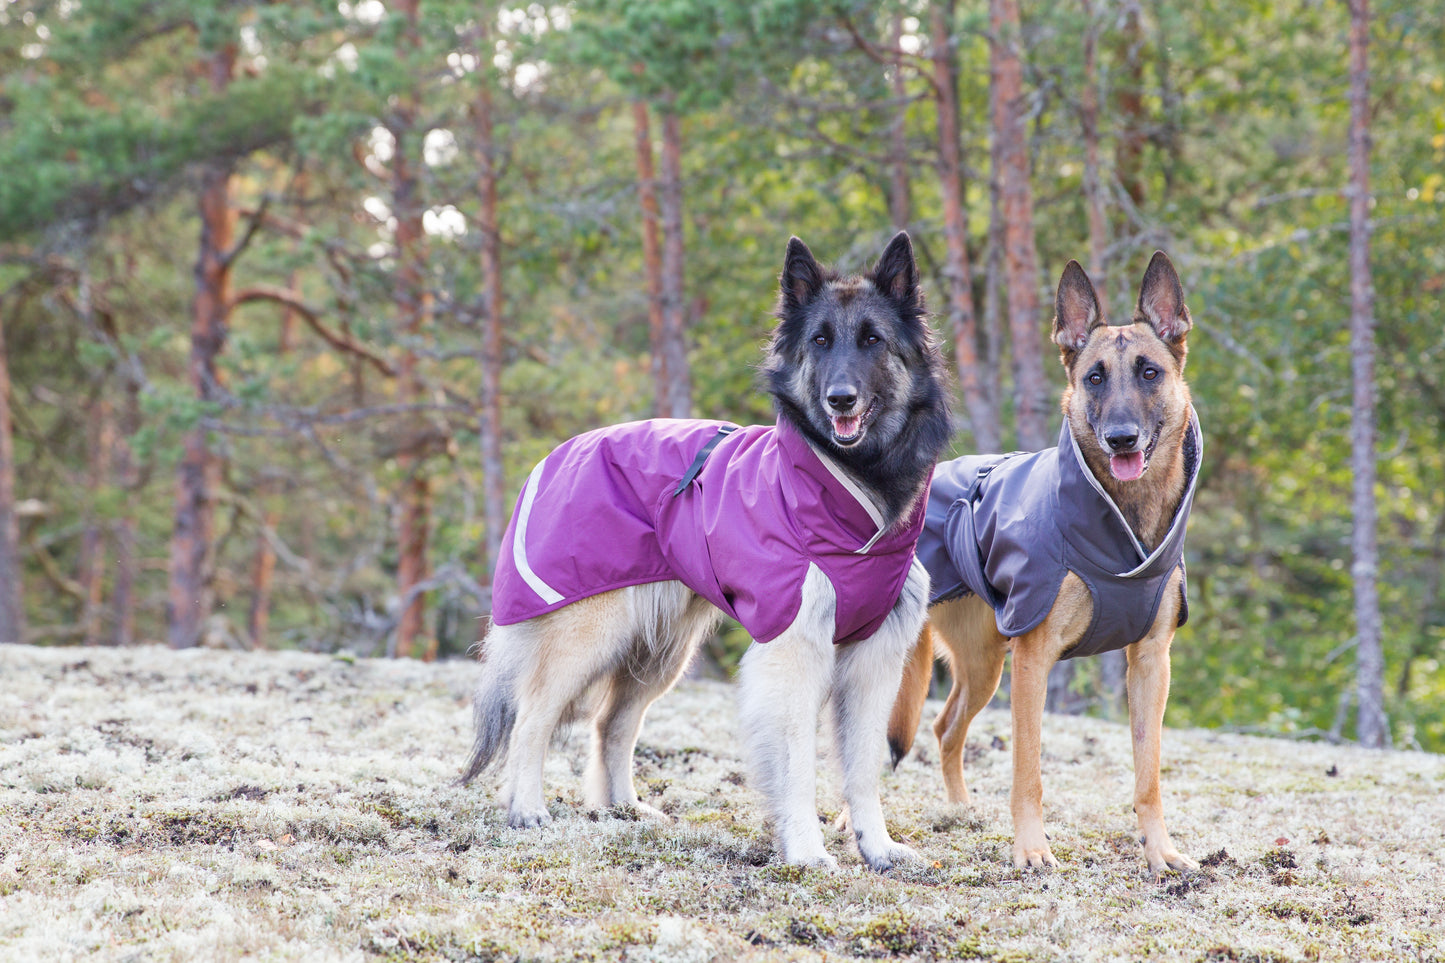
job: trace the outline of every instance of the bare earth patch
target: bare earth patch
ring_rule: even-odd
[[[875,959],[1292,961],[1297,960],[1441,960],[1444,949],[1445,758],[1189,731],[1165,733],[1166,809],[1176,844],[1204,865],[1198,873],[1151,878],[1139,853],[1130,806],[1132,770],[1127,728],[1095,720],[1051,717],[1045,721],[1045,810],[1060,871],[1019,873],[1010,866],[1008,717],[986,711],[971,733],[966,770],[976,804],[966,811],[945,803],[930,731],[920,736],[921,751],[883,780],[889,822],[926,860],[882,878],[867,872],[835,831],[827,835],[845,868],[834,875],[779,865],[739,759],[732,694],[723,683],[687,683],[660,701],[645,724],[636,764],[640,795],[676,818],[670,827],[577,807],[585,734],[578,728],[548,758],[554,825],[537,832],[507,830],[488,778],[467,789],[452,784],[469,746],[471,665],[202,651],[0,648],[0,959],[595,960],[832,960]],[[839,797],[831,768],[820,785],[820,809],[835,813]]]

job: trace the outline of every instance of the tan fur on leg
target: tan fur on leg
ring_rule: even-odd
[[[1135,773],[1135,808],[1145,857],[1151,870],[1157,873],[1170,869],[1197,869],[1197,863],[1179,853],[1172,841],[1164,822],[1160,782],[1162,726],[1170,680],[1169,652],[1177,619],[1180,573],[1176,573],[1165,593],[1166,604],[1162,604],[1149,635],[1127,648],[1128,662],[1127,688]]]
[[[888,722],[887,735],[892,764],[895,769],[912,748],[932,679],[935,650],[928,626],[926,623],[917,638],[905,664],[896,699]]]
[[[972,721],[992,698],[1000,682],[1007,640],[998,632],[992,609],[978,597],[967,597],[936,606],[931,612],[930,626],[950,666],[953,682],[944,710],[935,721],[933,728],[939,743],[941,766],[949,801],[968,805],[970,800],[962,768],[967,731]]]
[[[1041,747],[1041,730],[1048,673],[1068,645],[1086,629],[1092,613],[1092,602],[1087,587],[1071,572],[1065,578],[1050,614],[1039,628],[1013,641],[1010,695],[1013,725],[1013,783],[1010,802],[1015,834],[1013,851],[1015,867],[1057,866],[1057,862],[1049,848],[1042,818]]]

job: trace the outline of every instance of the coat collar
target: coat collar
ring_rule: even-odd
[[[825,536],[839,548],[854,554],[880,554],[899,549],[895,543],[912,545],[921,529],[926,492],[905,524],[888,530],[882,510],[861,485],[832,457],[812,444],[789,421],[779,418],[775,430],[778,446],[785,460],[821,494],[821,499],[795,486],[787,493],[800,522],[816,535]]]

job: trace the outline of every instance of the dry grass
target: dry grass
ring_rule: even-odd
[[[636,764],[640,792],[677,819],[670,827],[576,808],[583,739],[575,732],[548,761],[556,822],[538,833],[507,830],[487,784],[462,789],[451,784],[468,747],[470,665],[350,660],[300,654],[0,648],[0,958],[474,960],[839,960],[886,957],[1003,960],[1439,960],[1444,952],[1445,759],[1416,753],[1381,753],[1196,731],[1166,733],[1166,802],[1176,843],[1206,866],[1188,877],[1149,878],[1132,835],[1130,750],[1124,726],[1058,717],[1045,721],[1046,814],[1062,869],[1048,874],[1017,872],[1009,864],[1007,717],[990,711],[974,726],[967,767],[976,806],[961,812],[945,804],[930,745],[884,780],[891,824],[926,856],[926,863],[879,878],[850,855],[837,875],[777,865],[753,794],[742,783],[730,690],[718,683],[688,683],[659,703],[645,727]],[[825,812],[839,803],[830,771],[819,794]],[[845,854],[845,841],[830,831],[830,849]]]

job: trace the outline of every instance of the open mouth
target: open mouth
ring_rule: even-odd
[[[1148,467],[1150,458],[1156,446],[1163,423],[1161,421],[1156,428],[1148,444],[1144,449],[1126,453],[1118,453],[1110,455],[1109,462],[1110,472],[1119,481],[1133,481],[1142,477]]]
[[[874,409],[874,404],[870,403],[868,407],[859,414],[843,415],[833,413],[830,417],[833,439],[840,447],[851,447],[860,442],[866,432],[867,422]]]

